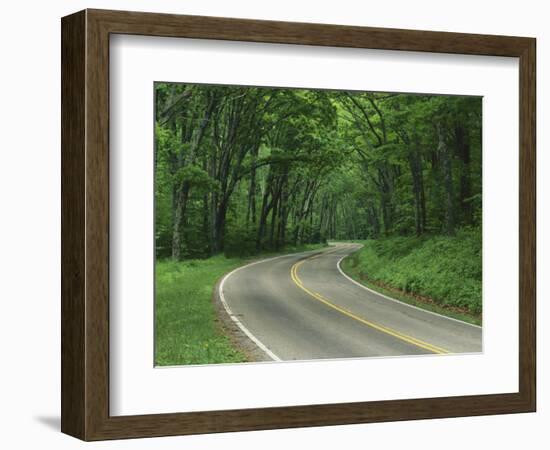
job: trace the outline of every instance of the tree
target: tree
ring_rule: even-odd
[[[479,225],[481,204],[481,103],[480,98],[397,94],[156,83],[155,182],[156,210],[155,224],[157,256],[178,259],[209,256],[220,252],[246,254],[293,245],[323,242],[328,239],[364,239],[397,234],[418,236],[428,233],[454,233],[458,227]]]

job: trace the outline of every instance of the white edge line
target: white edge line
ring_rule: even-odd
[[[225,275],[219,285],[218,290],[219,297],[227,313],[231,319],[251,341],[252,341],[268,356],[275,361],[283,361],[279,357],[264,344],[247,329],[244,325],[233,313],[227,302],[223,293],[223,287],[226,280],[232,275],[242,269],[258,264],[281,258],[299,255],[302,253],[310,253],[308,252],[303,252],[299,253],[282,255],[253,262],[237,268]],[[317,251],[314,250],[310,252]]]
[[[338,260],[337,264],[337,268],[340,273],[346,278],[353,283],[362,288],[368,291],[384,298],[391,301],[398,303],[411,308],[443,318],[449,320],[474,327],[476,328],[483,329],[482,327],[468,322],[450,317],[425,309],[415,306],[393,298],[388,296],[369,288],[353,279],[345,273],[341,268],[341,262],[352,253],[344,256]],[[360,248],[363,248],[362,244]]]

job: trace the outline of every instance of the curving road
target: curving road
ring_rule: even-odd
[[[276,360],[294,360],[455,353],[482,352],[482,328],[425,311],[388,298],[366,288],[347,277],[339,268],[339,263],[344,257],[361,247],[357,244],[338,244],[322,251],[299,253],[260,261],[240,268],[227,275],[219,285],[218,294],[227,312],[244,333],[270,358]]]

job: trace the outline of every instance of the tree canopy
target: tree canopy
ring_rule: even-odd
[[[375,239],[382,236],[437,234],[453,235],[459,228],[481,226],[481,97],[403,94],[166,83],[156,83],[155,178],[155,235],[157,257],[178,259],[206,257],[219,253],[246,255],[265,250],[278,250],[289,244],[316,243],[332,240]]]

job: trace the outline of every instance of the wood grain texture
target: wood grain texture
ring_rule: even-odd
[[[359,48],[469,54],[474,55],[521,56],[530,38],[442,32],[334,25],[226,18],[118,11],[88,10],[89,17],[99,21],[113,33],[155,36],[179,37],[273,43]]]
[[[85,348],[85,316],[84,312],[85,292],[85,212],[84,204],[85,188],[84,164],[85,154],[85,12],[80,12],[62,19],[62,46],[61,50],[62,64],[62,118],[61,141],[62,145],[61,178],[62,203],[61,208],[62,250],[61,266],[62,272],[61,284],[62,298],[61,310],[62,318],[61,342],[62,364],[61,370],[62,402],[61,428],[63,432],[82,437],[85,430],[83,412],[86,407],[84,395],[85,389],[84,383],[86,371],[84,358]]]
[[[520,372],[519,376],[520,392],[530,404],[533,412],[536,408],[536,42],[533,38],[520,57],[520,103],[519,108],[520,128],[519,157],[520,161],[519,174],[519,284],[519,364]]]
[[[88,10],[63,18],[62,23],[62,379],[62,431],[85,440],[111,439],[344,424],[535,411],[536,400],[535,362],[536,358],[535,323],[535,39],[528,38],[263,21],[100,10]],[[520,63],[520,198],[519,325],[520,329],[519,392],[506,394],[317,405],[221,411],[109,417],[109,53],[109,37],[111,33],[342,47],[519,57]]]

